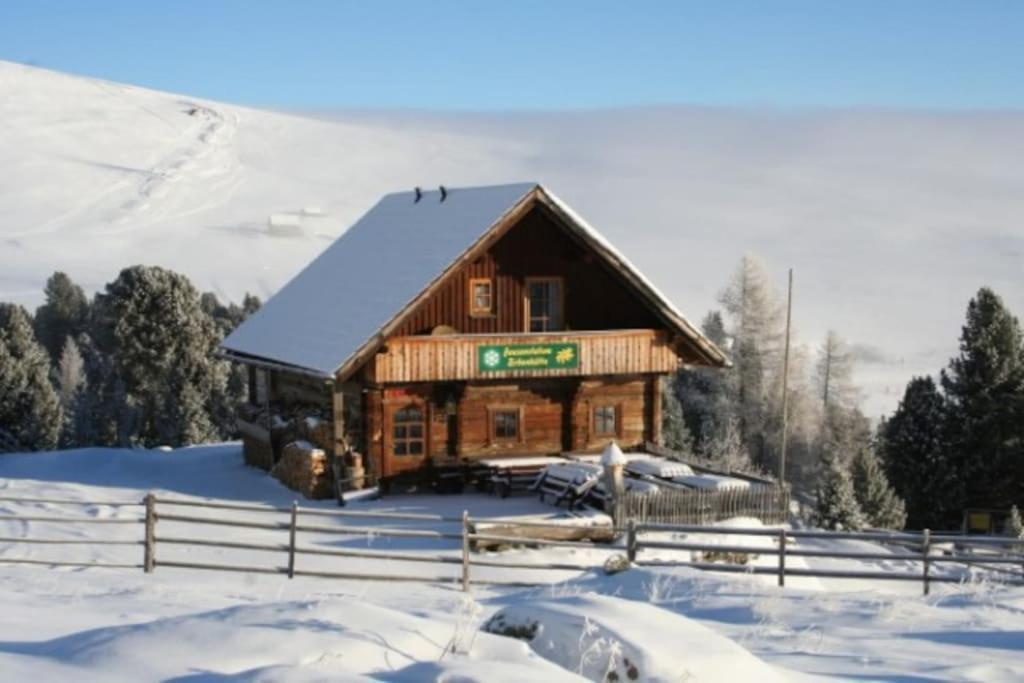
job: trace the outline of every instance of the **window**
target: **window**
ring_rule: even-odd
[[[520,432],[520,413],[518,409],[501,409],[493,412],[492,423],[492,433],[494,441],[501,441],[518,440]]]
[[[613,405],[601,405],[594,408],[594,433],[597,435],[617,435],[617,408]]]
[[[536,279],[532,278],[527,280],[527,331],[532,332],[556,331],[563,329],[563,294],[562,283],[560,279]]]
[[[470,301],[470,314],[474,316],[485,316],[493,314],[494,310],[493,284],[491,279],[487,278],[470,278],[470,285],[469,293]]]
[[[394,418],[392,446],[393,454],[397,456],[420,456],[424,454],[424,413],[420,407],[409,405],[395,412]]]

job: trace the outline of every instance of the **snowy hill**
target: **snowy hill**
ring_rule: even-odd
[[[369,112],[316,113],[317,118],[248,109],[0,62],[0,299],[37,304],[46,275],[60,268],[91,290],[112,279],[121,267],[139,262],[170,266],[224,297],[237,298],[247,289],[266,297],[280,286],[385,192],[417,185],[471,185],[534,179],[545,183],[594,223],[694,320],[703,317],[744,251],[764,256],[783,282],[785,267],[796,268],[795,322],[803,342],[814,345],[833,327],[857,346],[869,414],[892,409],[910,375],[937,371],[954,351],[966,303],[981,284],[993,285],[1019,314],[1024,314],[1024,194],[1024,114],[841,111],[764,112],[694,108],[488,115]]]

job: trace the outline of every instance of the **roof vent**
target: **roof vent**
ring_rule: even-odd
[[[421,188],[417,186],[417,187],[414,188],[415,196],[414,203],[418,203],[422,198],[422,192]]]
[[[444,202],[447,197],[448,192],[447,192],[446,188],[442,185],[439,186],[440,194],[440,202]]]

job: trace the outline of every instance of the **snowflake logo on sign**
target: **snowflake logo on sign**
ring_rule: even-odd
[[[489,368],[495,368],[501,363],[501,355],[495,350],[489,350],[484,354],[483,363]]]

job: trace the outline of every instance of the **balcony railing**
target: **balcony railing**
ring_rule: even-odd
[[[679,359],[672,348],[666,333],[658,330],[632,330],[586,331],[492,335],[413,336],[390,339],[369,367],[370,380],[380,383],[606,375],[672,372],[679,367]]]

